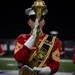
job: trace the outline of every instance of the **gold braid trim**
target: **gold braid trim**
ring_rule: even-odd
[[[55,52],[52,53],[52,59],[58,62],[60,62],[60,53],[58,49],[58,47],[55,51]]]

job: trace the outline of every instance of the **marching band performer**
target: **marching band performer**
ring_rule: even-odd
[[[73,56],[73,58],[72,58],[74,65],[75,63],[75,46],[74,44],[72,52]]]
[[[58,37],[57,34],[58,36],[58,31],[50,31],[51,37],[55,36]],[[60,41],[60,55],[62,55],[66,52],[63,51],[62,45],[62,41]]]
[[[31,30],[29,34],[21,34],[17,37],[15,45],[14,53],[14,57],[16,61],[22,63],[22,66],[28,67],[31,73],[32,72],[36,71],[39,73],[36,75],[50,75],[56,73],[58,71],[60,64],[60,42],[59,38],[56,37],[52,50],[50,53],[49,57],[47,59],[42,67],[40,68],[36,66],[32,67],[34,68],[29,68],[28,64],[27,66],[26,64],[29,59],[32,55],[36,49],[36,34],[38,26],[39,24],[40,29],[39,34],[40,38],[39,36],[39,45],[41,43],[43,39],[44,39],[45,42],[46,40],[43,38],[47,35],[44,33],[43,33],[42,29],[45,24],[45,19],[44,19],[48,11],[48,10],[43,12],[40,22],[38,24],[38,19],[36,18],[34,10],[31,9],[33,8],[29,8],[25,10],[25,12],[28,16],[29,19],[27,23],[28,23],[28,24],[31,28]],[[51,45],[52,45],[52,41],[49,41],[48,44]],[[49,38],[51,38],[50,36]]]
[[[1,43],[0,46],[0,56],[3,56],[5,53],[3,49],[2,48]]]

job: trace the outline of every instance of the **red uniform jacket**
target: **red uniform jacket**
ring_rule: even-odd
[[[5,52],[3,50],[0,43],[0,54]]]
[[[72,54],[73,52],[73,60],[72,58],[74,65],[75,63],[75,45],[73,48]]]
[[[73,56],[73,62],[75,65],[75,53]]]
[[[15,60],[23,64],[24,65],[28,60],[30,56],[36,49],[36,45],[34,43],[34,47],[33,45],[32,50],[28,49],[24,44],[28,39],[31,35],[32,34],[21,34],[21,36],[20,34],[16,40],[15,48],[14,52],[14,56]],[[55,44],[51,53],[49,57],[45,63],[45,64],[51,68],[51,72],[52,74],[57,72],[59,68],[60,62],[60,50],[61,52],[60,47],[60,40],[57,38],[55,42]],[[40,43],[46,34],[42,34],[39,41]]]

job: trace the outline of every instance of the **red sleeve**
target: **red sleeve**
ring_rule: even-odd
[[[32,51],[25,46],[24,45],[25,42],[28,38],[25,34],[24,35],[20,35],[16,40],[15,44],[14,55],[15,60],[23,64],[25,64],[27,61],[30,55],[30,51]]]
[[[62,42],[60,41],[59,40],[60,44],[60,52],[64,51],[62,49]]]
[[[47,62],[47,66],[49,66],[51,70],[51,74],[53,74],[57,72],[59,68],[59,62],[53,61],[55,60],[49,59],[51,60],[47,60],[46,64]]]
[[[1,46],[1,43],[0,45],[0,53],[3,53],[4,52]]]
[[[75,65],[75,53],[73,56],[73,62]]]

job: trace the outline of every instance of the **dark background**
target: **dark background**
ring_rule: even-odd
[[[65,1],[67,0],[44,0],[45,3],[48,9],[48,14],[46,16],[46,24],[43,29],[45,33],[51,34],[50,33],[50,31],[53,30],[57,30],[59,32],[58,37],[62,40],[74,40],[75,38],[75,26],[74,28],[75,22],[75,7],[74,0],[72,1],[73,0],[68,1],[70,0]],[[31,7],[31,6],[36,0],[12,0],[6,1],[8,0],[4,1],[2,0],[0,3],[0,38],[11,38],[16,39],[19,34],[24,33],[29,33],[30,31],[30,29],[28,25],[27,24],[27,15],[24,13],[25,9]]]

